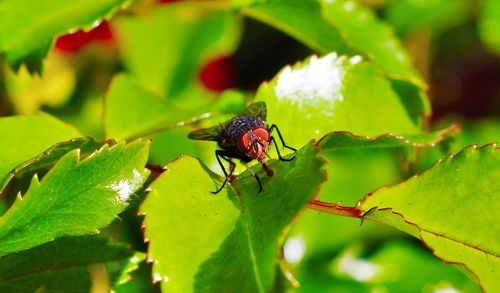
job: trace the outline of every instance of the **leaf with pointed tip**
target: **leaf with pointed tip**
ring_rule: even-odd
[[[54,164],[58,160],[64,155],[70,151],[76,149],[80,151],[80,156],[85,157],[104,145],[105,141],[98,141],[90,136],[86,138],[75,138],[65,142],[57,143],[36,157],[30,160],[24,162],[18,166],[7,175],[0,186],[0,190],[3,190],[9,181],[16,175],[34,171]]]
[[[365,56],[371,60],[389,76],[407,81],[424,88],[425,83],[412,67],[408,57],[401,44],[388,25],[377,19],[373,11],[354,1],[342,0],[327,1],[323,0],[269,0],[256,3],[235,3],[242,9],[242,13],[271,25],[287,33],[321,53],[328,53],[335,51],[341,54],[353,55],[357,53]]]
[[[104,288],[123,282],[126,274],[130,273],[132,268],[145,258],[144,253],[136,253],[123,244],[111,242],[106,238],[101,236],[64,237],[53,241],[18,253],[7,255],[0,259],[0,291],[5,293],[12,292],[39,292],[38,290],[45,292],[89,292],[92,287],[97,288],[96,283],[104,282]]]
[[[326,151],[344,149],[360,149],[387,148],[410,147],[420,148],[425,147],[433,147],[437,144],[442,143],[448,143],[458,135],[460,128],[456,123],[442,130],[421,134],[404,136],[392,134],[386,134],[375,137],[360,136],[344,131],[333,132],[325,136],[316,142],[317,146]]]
[[[106,136],[116,139],[133,138],[138,137],[160,131],[164,131],[185,125],[210,116],[210,112],[224,112],[228,109],[237,108],[243,106],[246,96],[240,93],[231,91],[221,95],[214,103],[190,110],[181,109],[170,102],[166,101],[160,96],[153,93],[147,90],[140,85],[132,78],[125,74],[121,74],[114,77],[110,89],[107,94],[105,100],[106,114],[104,118],[104,123],[106,130]]]
[[[313,56],[307,60],[292,67],[287,66],[269,82],[261,85],[256,96],[256,100],[266,102],[268,114],[267,119],[269,123],[277,123],[287,143],[293,146],[299,146],[303,145],[313,138],[319,137],[332,131],[347,131],[361,135],[377,135],[389,133],[419,134],[423,113],[413,116],[405,107],[387,79],[381,76],[372,64],[362,60],[360,56],[349,58],[332,53],[322,57]]]
[[[91,28],[94,22],[107,16],[127,0],[90,0],[68,1],[59,0],[51,1],[26,0],[22,1],[14,0],[3,0],[0,4],[0,54],[4,54],[7,60],[14,68],[18,68],[23,62],[27,62],[28,68],[31,72],[40,71],[41,63],[51,45],[53,38],[57,36],[78,28]]]
[[[436,256],[448,262],[465,266],[479,281],[483,289],[488,292],[495,292],[500,274],[500,247],[497,240],[500,233],[500,224],[494,211],[500,210],[500,152],[492,144],[479,149],[474,146],[467,147],[457,154],[448,157],[423,173],[395,186],[382,188],[367,196],[360,203],[359,208],[365,212],[365,217],[392,225],[420,237]]]
[[[167,165],[167,169],[151,186],[151,190],[140,209],[145,216],[145,236],[149,243],[148,255],[153,263],[154,279],[161,282],[163,291],[201,291],[220,292],[232,288],[241,292],[269,292],[275,278],[277,261],[277,252],[280,235],[305,205],[313,198],[324,179],[323,162],[318,155],[318,150],[309,144],[295,153],[295,159],[290,162],[274,160],[269,162],[275,173],[273,177],[267,177],[260,166],[253,168],[262,179],[263,191],[258,193],[258,184],[248,171],[240,175],[231,186],[226,186],[218,195],[209,195],[222,183],[196,159],[191,157],[183,157]]]
[[[36,175],[32,180],[30,187],[23,197],[19,196],[7,212],[0,217],[0,256],[10,253],[27,249],[66,235],[74,236],[95,233],[99,229],[104,227],[117,217],[128,205],[130,198],[137,189],[141,187],[149,173],[144,167],[147,161],[149,141],[137,141],[127,144],[121,142],[111,147],[107,145],[81,161],[77,150],[72,151],[63,156],[53,168],[39,181]]]
[[[106,114],[104,118],[104,123],[106,127],[106,136],[116,139],[121,139],[130,137],[150,131],[156,128],[173,126],[178,122],[191,116],[182,115],[182,112],[166,102],[160,97],[146,90],[139,85],[131,78],[124,74],[120,74],[115,77],[106,96],[105,102]]]
[[[39,114],[41,115],[23,116],[13,116],[0,118],[0,136],[2,139],[0,146],[0,153],[3,154],[0,161],[0,193],[10,177],[10,173],[21,164],[35,157],[53,145],[57,143],[81,136],[81,134],[74,128],[47,114]]]

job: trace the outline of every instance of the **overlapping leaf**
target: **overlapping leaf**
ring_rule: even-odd
[[[336,51],[342,54],[352,54],[356,52],[365,56],[371,60],[387,74],[393,77],[406,80],[420,86],[425,84],[412,67],[407,56],[400,43],[394,35],[389,26],[378,20],[371,10],[353,1],[343,0],[328,1],[324,0],[270,0],[268,1],[255,1],[255,3],[237,3],[242,9],[243,13],[276,27],[293,36],[321,53],[328,53],[332,51]]]
[[[90,28],[94,22],[106,16],[123,4],[127,0],[83,0],[70,2],[61,0],[51,1],[43,1],[31,0],[27,1],[5,0],[0,3],[0,53],[4,55],[10,64],[17,68],[23,62],[27,63],[29,71],[35,71],[40,70],[41,60],[46,54],[52,43],[54,37],[79,28]]]
[[[36,175],[32,180],[30,187],[23,197],[19,196],[7,212],[0,217],[0,255],[27,249],[65,235],[79,235],[95,233],[98,229],[106,226],[122,211],[126,208],[132,195],[143,183],[148,175],[148,171],[144,168],[147,159],[149,142],[139,140],[126,145],[123,141],[112,147],[107,145],[89,157],[80,161],[78,151],[72,151],[63,156],[40,182]]]
[[[500,154],[493,144],[478,149],[473,146],[466,148],[456,155],[448,157],[420,175],[396,186],[383,188],[364,198],[360,203],[359,208],[366,212],[365,217],[386,223],[420,237],[433,251],[436,256],[448,262],[462,265],[478,279],[483,289],[489,292],[495,292],[500,272],[500,250],[497,239],[500,234],[500,224],[494,212],[500,208],[499,194],[500,186]]]
[[[145,236],[149,241],[149,255],[154,264],[154,279],[161,282],[163,290],[184,291],[213,291],[264,292],[269,290],[274,282],[276,271],[276,257],[279,238],[283,230],[303,207],[315,195],[319,185],[324,179],[323,162],[317,155],[317,150],[309,144],[295,154],[295,158],[292,162],[271,161],[270,165],[275,171],[274,177],[266,177],[260,167],[254,169],[262,179],[263,191],[258,193],[258,185],[254,178],[247,172],[238,177],[233,187],[228,187],[213,197],[209,192],[214,190],[222,183],[193,157],[183,157],[167,165],[167,170],[151,185],[151,190],[141,209],[145,216]]]
[[[9,255],[0,259],[0,291],[5,292],[65,292],[69,291],[76,292],[88,292],[92,289],[97,290],[109,290],[112,286],[123,282],[125,276],[145,258],[144,254],[136,253],[125,245],[111,242],[101,236],[83,236],[77,237],[61,238],[19,253]]]
[[[12,170],[4,179],[0,188],[2,190],[13,176],[33,171],[55,164],[62,156],[71,151],[77,149],[79,150],[80,156],[87,156],[105,144],[105,141],[98,141],[90,136],[86,138],[75,138],[68,141],[61,142],[54,145],[39,155],[34,158],[24,162]]]
[[[0,159],[0,189],[1,191],[11,176],[8,174],[21,164],[35,157],[53,145],[57,143],[81,136],[81,134],[74,128],[46,114],[29,116],[17,116],[5,117],[0,119],[0,136],[2,139],[0,146],[0,153],[3,154]]]

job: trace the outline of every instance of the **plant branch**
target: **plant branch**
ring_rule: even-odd
[[[362,218],[362,211],[354,207],[350,207],[342,206],[335,204],[324,202],[317,200],[312,200],[308,205],[307,207],[311,209],[336,215],[347,217]]]

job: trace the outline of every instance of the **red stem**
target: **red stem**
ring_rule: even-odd
[[[354,207],[351,207],[341,206],[337,204],[328,203],[317,200],[313,200],[308,204],[308,208],[322,212],[325,212],[331,214],[343,216],[348,217],[361,218],[362,216],[362,211]]]

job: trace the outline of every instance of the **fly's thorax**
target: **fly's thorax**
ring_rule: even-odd
[[[260,119],[256,117],[250,116],[237,116],[232,119],[226,124],[222,130],[221,135],[221,144],[227,146],[237,146],[242,136],[247,133],[253,129],[258,128],[266,128],[265,123]]]

